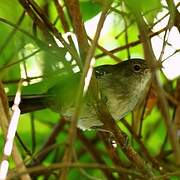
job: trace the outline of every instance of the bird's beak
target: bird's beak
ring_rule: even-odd
[[[157,61],[152,61],[148,63],[148,68],[145,69],[145,73],[148,72],[152,72],[158,70],[159,70],[163,67],[161,62]]]
[[[162,63],[159,61],[154,61],[152,62],[151,60],[151,63],[149,65],[151,71],[160,70],[162,67],[163,69]]]

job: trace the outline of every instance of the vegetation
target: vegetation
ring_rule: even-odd
[[[85,77],[92,67],[93,59],[95,59],[95,66],[106,64],[112,64],[136,57],[143,58],[152,63],[158,60],[159,64],[173,57],[179,53],[179,48],[175,49],[172,54],[165,56],[168,46],[173,47],[173,43],[169,43],[169,33],[174,27],[179,34],[180,30],[180,14],[178,10],[180,5],[172,0],[153,0],[149,1],[143,0],[106,0],[102,1],[98,0],[16,0],[6,1],[0,0],[0,79],[0,140],[0,154],[1,162],[9,161],[9,167],[7,179],[87,179],[178,179],[180,172],[180,83],[179,78],[169,81],[162,70],[154,76],[150,91],[142,104],[120,121],[114,121],[111,116],[106,110],[105,104],[101,103],[97,107],[104,123],[104,127],[88,131],[83,131],[76,127],[79,113],[81,108]],[[68,89],[72,94],[75,88],[71,81],[66,79],[64,75],[78,70],[82,72],[81,81],[78,85],[79,91],[75,97],[76,107],[71,118],[53,111],[49,103],[49,108],[41,107],[37,110],[36,106],[41,102],[31,105],[36,95],[44,95],[59,82],[70,84]],[[30,113],[20,114],[18,106],[24,95],[29,95],[28,107],[25,111]],[[13,141],[13,128],[16,128],[17,121],[17,131],[12,152],[8,153],[4,151],[6,142]],[[16,94],[12,113],[9,113],[8,100]],[[96,92],[96,80],[92,73],[91,90]],[[160,37],[162,41],[162,48],[155,44],[151,40]],[[65,90],[55,89],[56,93],[64,93],[64,99],[69,100]],[[163,23],[165,19],[169,20],[157,30],[156,26]],[[9,124],[10,120],[16,122],[10,128]],[[6,172],[1,163],[1,174]],[[154,50],[159,50],[159,56],[155,56]],[[95,32],[94,36],[90,35],[90,30]],[[7,137],[8,126],[11,131]],[[20,105],[21,113],[24,107]],[[95,23],[88,26],[90,21]]]

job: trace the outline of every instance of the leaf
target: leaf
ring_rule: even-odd
[[[157,15],[162,9],[162,5],[160,0],[152,0],[150,1],[142,1],[142,11],[146,18],[146,20],[150,23],[148,24],[152,24],[154,20]]]
[[[80,8],[83,20],[86,21],[92,18],[98,14],[101,10],[101,6],[100,4],[95,2],[91,0],[87,0],[85,1],[81,1],[80,4]]]
[[[139,0],[137,4],[137,1],[135,0],[127,0],[126,3],[127,3],[127,7],[132,7],[133,9],[137,9],[143,13],[141,14],[146,16],[145,17],[149,24],[152,24],[154,20],[157,15],[162,9],[162,5],[160,0],[152,0],[148,1],[144,0]]]

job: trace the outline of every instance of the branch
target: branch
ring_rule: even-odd
[[[85,79],[90,69],[92,69],[92,60],[100,34],[102,28],[106,17],[107,12],[109,8],[109,4],[105,4],[99,21],[98,24],[94,39],[91,46],[88,51],[86,56],[85,63],[80,81],[80,83],[76,98],[75,103],[75,110],[73,114],[71,119],[71,123],[69,131],[69,133],[67,141],[68,147],[67,147],[63,158],[63,162],[70,163],[72,159],[73,148],[73,144],[75,140],[76,136],[76,134],[77,128],[76,130],[77,125],[77,121],[78,117],[80,114],[82,102],[82,97],[84,93],[85,95],[84,89],[85,85],[87,86],[88,88],[89,81],[87,85],[85,83]],[[60,179],[62,180],[66,179],[68,169],[64,169],[64,170],[61,174]],[[78,3],[76,0],[72,2],[77,4],[75,6],[76,7]],[[71,6],[71,10],[74,7],[74,3],[72,8]]]
[[[174,123],[173,125],[170,118],[168,104],[164,94],[164,92],[160,84],[159,79],[155,73],[153,75],[153,82],[155,86],[159,101],[161,109],[160,109],[166,126],[170,140],[171,145],[173,150],[174,156],[175,159],[177,164],[180,164],[180,149],[177,137],[175,133]],[[151,45],[150,37],[148,36],[149,32],[149,31],[148,27],[143,18],[139,9],[135,9],[132,4],[129,4],[129,7],[135,16],[140,33],[141,39],[143,46],[145,59],[149,61],[152,64],[156,63],[156,59]]]
[[[9,164],[8,159],[12,152],[13,159],[15,163],[17,172],[20,173],[23,171],[26,171],[26,168],[23,161],[22,157],[21,157],[16,145],[15,143],[13,147],[13,142],[16,129],[14,126],[16,125],[17,127],[18,123],[18,114],[21,112],[17,112],[17,114],[15,110],[11,118],[12,118],[9,124],[9,120],[10,120],[8,105],[7,97],[6,97],[2,83],[0,81],[0,115],[1,113],[0,119],[0,123],[3,133],[5,139],[6,139],[4,148],[2,161],[0,167],[0,179],[6,179],[7,171],[8,173]],[[26,173],[19,178],[22,180],[29,180],[31,179],[29,175],[29,174]],[[11,130],[14,129],[14,131]]]
[[[28,170],[20,173],[13,172],[8,176],[7,180],[10,180],[14,178],[18,177],[23,174],[28,173],[30,174],[38,172],[36,173],[40,174],[39,173],[43,174],[49,172],[47,171],[51,172],[55,170],[56,170],[67,168],[83,168],[90,169],[88,168],[95,169],[100,169],[109,170],[113,172],[118,172],[120,173],[127,174],[135,176],[139,178],[143,178],[144,176],[134,171],[128,170],[130,169],[123,168],[119,166],[110,166],[110,167],[103,164],[91,163],[92,164],[80,163],[56,163],[49,166],[37,166],[29,168]]]
[[[107,107],[103,102],[99,102],[98,105],[97,110],[98,108],[98,113],[99,117],[104,124],[104,128],[109,131],[112,132],[114,138],[116,142],[120,145],[122,150],[126,155],[132,164],[136,167],[144,174],[149,177],[150,177],[154,176],[153,171],[154,170],[150,167],[149,166],[130,145],[131,144],[127,144],[127,138],[121,130],[117,125],[115,121],[112,117],[108,111]]]

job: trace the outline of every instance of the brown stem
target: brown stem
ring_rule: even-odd
[[[78,138],[80,139],[92,156],[97,163],[102,164],[106,164],[104,160],[102,159],[100,154],[98,150],[97,150],[89,140],[90,139],[88,139],[84,136],[80,130],[78,130],[77,133]],[[106,170],[102,170],[105,175],[107,178],[108,179],[113,179],[111,180],[115,179],[112,174],[113,173],[107,170],[106,172]]]
[[[174,130],[174,126],[171,121],[169,113],[169,109],[167,101],[165,97],[164,92],[161,86],[158,78],[156,74],[154,72],[153,75],[153,82],[155,86],[158,97],[159,102],[161,109],[160,109],[166,126],[168,133],[171,145],[174,153],[174,157],[176,160],[177,164],[180,164],[180,149],[177,137]],[[130,10],[132,11],[136,18],[137,24],[139,29],[142,42],[143,46],[145,59],[149,61],[152,65],[153,64],[157,61],[156,60],[152,47],[150,39],[149,35],[148,37],[149,31],[148,26],[145,22],[143,18],[139,9],[138,8],[134,8],[132,5],[129,5]],[[168,27],[165,28],[169,28],[169,25]]]
[[[76,98],[75,105],[75,110],[73,114],[71,119],[71,123],[68,136],[67,142],[68,146],[66,149],[65,154],[64,152],[63,162],[70,163],[72,159],[73,146],[74,140],[75,142],[76,134],[77,120],[80,113],[81,108],[83,91],[86,77],[89,69],[91,65],[90,65],[94,54],[99,37],[106,17],[107,12],[109,8],[109,4],[105,4],[104,8],[101,15],[97,28],[94,39],[92,43],[92,45],[88,50],[87,54],[86,55],[85,62],[83,70],[80,81],[80,83]],[[65,180],[67,175],[68,170],[67,168],[62,171],[60,178],[61,180]],[[72,8],[76,7],[77,6],[79,2],[78,2],[75,0],[73,0],[72,6],[71,9],[73,12]],[[73,4],[76,3],[76,5]],[[84,52],[83,55],[84,57]]]
[[[55,5],[58,13],[58,15],[61,21],[64,31],[67,32],[69,31],[69,26],[64,14],[63,9],[59,1],[58,0],[54,0]]]

